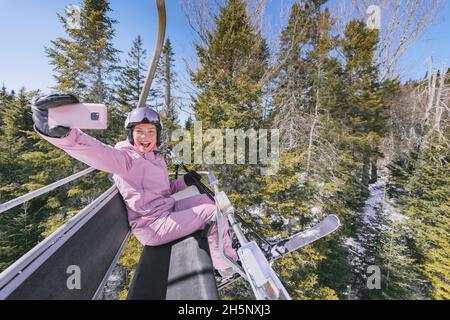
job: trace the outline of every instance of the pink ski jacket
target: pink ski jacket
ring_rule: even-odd
[[[41,134],[35,129],[43,138],[55,146],[62,149],[74,158],[96,169],[114,174],[113,178],[117,187],[125,202],[128,210],[128,219],[133,233],[139,233],[164,213],[174,209],[175,200],[169,196],[182,190],[186,187],[183,177],[169,183],[167,166],[163,156],[150,152],[143,154],[139,152],[127,141],[118,142],[115,147],[110,146],[103,143],[77,129],[72,129],[67,136],[60,138],[52,138]],[[155,236],[147,232],[149,240]],[[145,243],[147,239],[139,239]]]

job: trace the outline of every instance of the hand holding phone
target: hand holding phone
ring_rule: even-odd
[[[51,127],[61,126],[71,128],[101,130],[107,129],[108,125],[108,121],[107,106],[103,104],[94,104],[75,103],[48,109],[48,126]]]

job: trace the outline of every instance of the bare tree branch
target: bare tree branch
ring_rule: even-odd
[[[380,79],[382,81],[395,78],[399,60],[433,22],[443,1],[437,0],[341,0],[334,13],[337,18],[335,28],[341,35],[346,24],[350,19],[355,18],[365,20],[368,18],[366,11],[370,5],[376,5],[381,9],[382,21],[380,33],[380,43],[376,58],[376,62],[380,65],[381,70]]]

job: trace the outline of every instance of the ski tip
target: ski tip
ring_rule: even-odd
[[[337,228],[341,226],[341,223],[339,217],[333,214],[329,215],[325,218],[328,220],[328,219],[330,220],[334,220],[334,224],[335,223]]]

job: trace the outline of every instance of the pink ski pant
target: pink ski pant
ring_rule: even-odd
[[[204,228],[209,221],[215,217],[216,211],[216,206],[212,200],[206,195],[197,195],[192,197],[180,200],[175,203],[174,210],[159,217],[154,223],[157,230],[158,237],[161,243],[168,243],[193,233]],[[218,237],[218,230],[217,225],[215,222],[208,237],[208,239],[211,256],[214,267],[218,270],[222,270],[231,267],[221,256],[219,252]],[[224,250],[225,254],[230,258],[235,261],[237,260],[237,253],[232,247],[232,241],[229,234],[229,224],[226,218],[222,217],[223,232],[222,235]]]

